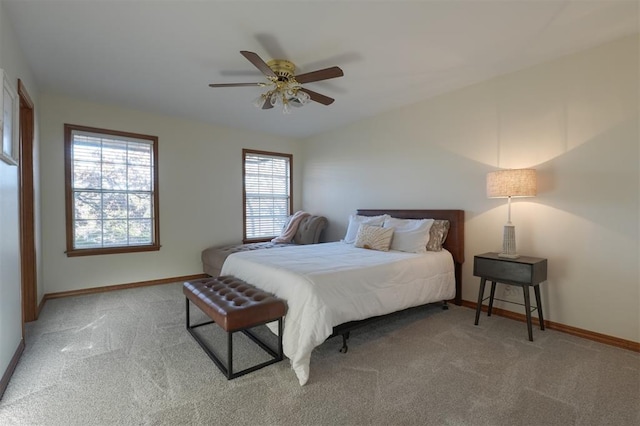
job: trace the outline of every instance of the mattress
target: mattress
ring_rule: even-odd
[[[428,303],[450,299],[455,296],[455,279],[453,258],[448,251],[422,253],[418,254],[395,251],[384,252],[364,249],[340,242],[287,247],[276,250],[264,250],[231,254],[226,260],[221,271],[221,275],[232,275],[286,300],[288,305],[283,334],[284,353],[288,357],[301,385],[308,381],[310,360],[313,349],[325,341],[332,333],[333,327],[346,322],[365,319]]]

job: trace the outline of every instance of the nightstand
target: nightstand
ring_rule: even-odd
[[[474,275],[481,278],[475,321],[475,325],[478,325],[483,300],[487,300],[484,296],[485,284],[487,280],[491,281],[491,289],[488,308],[488,316],[491,315],[495,292],[496,282],[521,287],[523,291],[529,341],[533,341],[532,332],[531,312],[537,310],[541,330],[544,330],[544,322],[539,284],[547,280],[547,259],[524,256],[514,259],[499,257],[497,253],[486,253],[474,256]],[[532,308],[530,304],[529,286],[534,287],[536,306]],[[496,299],[504,302],[520,304],[509,300]]]

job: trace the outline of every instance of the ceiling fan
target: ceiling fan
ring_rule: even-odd
[[[279,59],[272,60],[265,62],[256,53],[248,51],[240,51],[241,54],[266,76],[267,82],[247,83],[237,83],[209,84],[210,87],[263,87],[268,89],[254,101],[254,105],[263,109],[270,109],[277,105],[281,105],[285,114],[290,112],[290,106],[300,107],[312,101],[325,105],[333,104],[334,99],[303,87],[302,84],[340,77],[344,75],[343,71],[336,66],[301,74],[295,75],[296,66],[291,61]]]

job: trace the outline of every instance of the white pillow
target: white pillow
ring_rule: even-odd
[[[381,251],[388,251],[390,246],[394,231],[394,228],[385,228],[378,226],[374,226],[365,224],[361,224],[358,231],[354,245],[356,247]]]
[[[389,217],[389,215],[371,216],[363,216],[352,214],[349,218],[349,222],[346,234],[342,241],[349,244],[353,244],[355,242],[358,231],[361,224],[365,224],[369,225],[382,227],[385,219]]]
[[[434,223],[434,219],[399,219],[390,217],[384,220],[383,228],[395,228],[390,249],[406,252],[415,253],[424,253],[427,251],[426,247],[429,240],[431,227]]]

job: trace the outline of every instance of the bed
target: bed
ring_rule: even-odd
[[[337,333],[346,334],[361,321],[377,318],[420,305],[451,300],[457,304],[461,304],[461,267],[464,260],[464,212],[460,210],[358,210],[357,215],[374,217],[385,214],[402,219],[436,219],[449,221],[449,231],[441,252],[409,253],[391,250],[387,252],[358,248],[343,242],[338,242],[238,253],[229,256],[222,267],[221,275],[233,275],[287,301],[288,306],[283,335],[284,353],[288,357],[301,385],[308,381],[310,360],[313,349]]]

